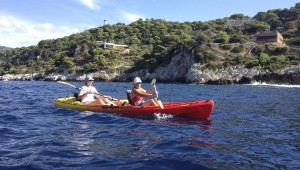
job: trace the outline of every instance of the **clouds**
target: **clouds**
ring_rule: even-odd
[[[95,0],[76,0],[78,1],[82,4],[93,10],[100,10],[101,8],[97,3]]]
[[[122,7],[111,4],[102,4],[105,5],[111,5],[108,12],[103,6],[103,12],[93,10],[84,15],[68,18],[69,16],[65,15],[61,18],[47,18],[51,15],[44,16],[41,12],[41,19],[35,21],[26,19],[14,14],[0,13],[0,46],[17,47],[36,45],[39,41],[47,39],[54,39],[63,37],[75,33],[81,32],[84,30],[97,27],[100,23],[98,19],[102,17],[112,22],[119,22],[130,23],[136,21],[141,18],[146,18],[139,14],[126,11]],[[92,9],[101,9],[93,0],[75,0],[82,2],[78,5],[80,5],[82,9],[83,2]],[[73,11],[66,11],[70,8],[66,8],[65,10],[60,10],[70,14]],[[61,22],[64,18],[69,22]],[[97,1],[98,5],[101,2]],[[75,17],[76,19],[71,21]],[[101,1],[103,3],[105,1]]]
[[[146,18],[145,17],[141,15],[128,12],[124,11],[120,11],[120,13],[123,18],[124,19],[130,22],[132,22],[136,21],[141,18],[144,19],[142,18]]]
[[[117,4],[116,2],[101,0],[103,1],[97,0],[76,0],[79,2],[83,5],[95,11],[99,11],[101,8],[99,4],[100,4],[100,2],[105,6],[109,8],[111,11],[115,11],[115,14],[120,14],[115,18],[119,18],[121,21],[122,19],[129,22],[133,22],[136,21],[141,18],[145,18],[144,16],[126,11],[121,9],[124,8],[119,2]],[[102,13],[108,12],[107,10],[106,12],[104,8],[103,10],[105,11]]]
[[[36,45],[40,40],[47,39],[53,39],[69,35],[80,31],[79,29],[63,26],[59,26],[52,23],[36,23],[28,21],[12,16],[4,15],[0,15],[0,45],[2,45],[10,47],[20,47],[25,46]]]

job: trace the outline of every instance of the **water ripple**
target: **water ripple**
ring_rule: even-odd
[[[153,169],[300,169],[299,156],[300,147],[299,142],[300,129],[299,120],[300,109],[299,104],[299,89],[289,88],[245,86],[207,86],[163,84],[158,84],[162,100],[169,101],[192,100],[206,98],[212,98],[215,102],[215,108],[210,120],[196,120],[163,114],[141,117],[102,113],[84,112],[55,108],[52,103],[55,98],[71,95],[75,92],[73,88],[66,87],[54,82],[36,82],[0,82],[0,96],[2,100],[0,107],[0,169]],[[95,82],[96,87],[117,98],[126,98],[126,89],[131,89],[132,83],[101,83]],[[77,86],[81,86],[81,82],[73,82]],[[143,86],[150,88],[150,84],[144,83]],[[119,93],[120,89],[125,93]]]

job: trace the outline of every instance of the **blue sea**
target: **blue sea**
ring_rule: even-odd
[[[253,169],[300,169],[300,86],[218,85],[156,84],[159,95],[162,101],[179,101],[203,99],[212,99],[216,104],[210,119],[199,120],[162,114],[156,114],[152,116],[129,116],[116,114],[76,111],[56,108],[52,102],[59,97],[72,96],[77,90],[73,87],[55,82],[31,81],[0,81],[0,169],[119,169],[198,169],[226,169],[230,170]],[[132,87],[132,83],[111,83],[95,82],[94,85],[101,93],[121,99],[126,98],[126,90]],[[84,82],[68,82],[80,88]],[[152,87],[147,82],[141,85],[146,89]]]

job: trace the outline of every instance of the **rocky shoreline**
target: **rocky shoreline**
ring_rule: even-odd
[[[181,75],[177,72],[178,73],[169,73],[167,78],[167,73],[159,74],[163,72],[159,72],[150,73],[146,70],[142,70],[129,74],[125,74],[117,75],[109,74],[103,71],[89,74],[93,76],[96,81],[109,82],[127,82],[132,81],[133,78],[137,76],[141,77],[144,81],[148,82],[155,78],[159,80],[159,82],[171,83],[174,82],[184,83],[205,84],[249,84],[252,82],[265,82],[271,84],[283,84],[300,85],[300,66],[293,66],[274,72],[262,71],[260,75],[258,68],[254,68],[248,69],[243,66],[239,66],[229,67],[223,69],[217,70],[212,70],[206,69],[202,70],[197,69],[197,65],[193,65],[188,71],[185,75]],[[86,74],[42,74],[36,73],[34,74],[18,74],[16,75],[8,74],[0,76],[0,80],[21,81],[33,81],[31,80],[40,81],[84,81]]]
[[[176,82],[183,83],[206,84],[249,84],[252,82],[265,82],[271,84],[283,84],[300,85],[300,65],[292,66],[274,72],[270,72],[267,70],[263,70],[259,71],[256,67],[249,69],[242,65],[230,66],[220,69],[209,69],[205,68],[199,63],[195,63],[193,53],[181,52],[172,58],[172,61],[166,66],[158,69],[151,73],[146,69],[141,70],[130,73],[120,73],[109,71],[101,71],[88,74],[94,77],[95,81],[108,82],[131,82],[137,75],[144,81],[149,83],[154,77],[160,82],[171,83]],[[50,74],[36,73],[34,74],[20,74],[16,75],[8,74],[0,76],[0,80],[9,80],[28,81],[32,80],[39,81],[84,81],[86,74],[72,73],[74,74]]]

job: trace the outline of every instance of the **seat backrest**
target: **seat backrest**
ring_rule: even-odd
[[[74,93],[74,98],[75,96],[76,100],[81,102],[81,99],[78,98],[78,93]]]
[[[131,90],[127,90],[127,98],[130,104],[133,105],[135,104],[131,101],[130,92],[131,94]]]

